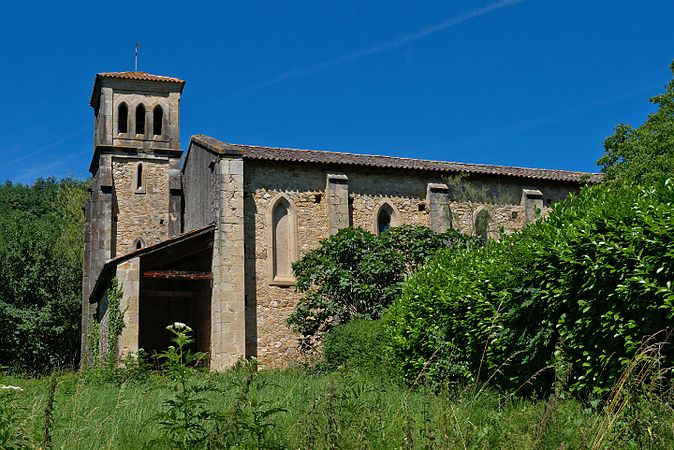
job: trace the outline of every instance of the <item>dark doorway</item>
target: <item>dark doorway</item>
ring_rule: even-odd
[[[147,353],[152,354],[166,350],[171,343],[172,334],[166,327],[177,322],[185,323],[193,330],[191,334],[195,341],[190,350],[203,352],[208,354],[210,349],[210,281],[158,280],[144,280],[140,306],[139,347],[144,349]]]
[[[210,356],[211,312],[211,300],[212,278],[211,269],[213,230],[209,229],[191,236],[170,240],[158,245],[157,249],[141,256],[139,323],[139,347],[151,356],[164,351],[171,345],[172,334],[166,327],[177,322],[185,324],[192,329],[191,335],[195,340],[189,350],[203,352]]]

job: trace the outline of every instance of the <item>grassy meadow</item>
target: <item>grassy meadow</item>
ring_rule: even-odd
[[[349,371],[322,372],[304,369],[262,372],[246,367],[220,374],[192,373],[187,380],[204,402],[203,407],[218,414],[203,420],[209,437],[190,448],[449,448],[492,448],[517,449],[540,448],[674,448],[674,414],[670,404],[662,399],[622,396],[620,404],[608,405],[599,414],[597,402],[584,403],[568,398],[560,391],[545,400],[532,400],[508,395],[474,385],[461,388],[434,389],[404,386],[382,376]],[[0,385],[20,387],[22,391],[3,389],[0,410],[0,435],[6,448],[119,449],[180,447],[166,440],[167,430],[160,413],[167,411],[167,401],[179,395],[180,387],[171,377],[152,373],[106,373],[100,370],[83,373],[62,373],[42,378],[3,376]],[[52,408],[48,407],[51,390],[53,394]]]

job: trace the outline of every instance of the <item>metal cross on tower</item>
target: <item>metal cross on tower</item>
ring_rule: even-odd
[[[141,46],[139,42],[137,40],[135,43],[135,56],[134,71],[138,71],[138,51]]]

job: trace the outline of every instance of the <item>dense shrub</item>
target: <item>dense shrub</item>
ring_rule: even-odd
[[[366,371],[372,373],[383,373],[388,365],[386,355],[386,335],[382,320],[374,320],[356,319],[333,327],[325,336],[323,343],[323,354],[325,367],[329,369],[346,368]]]
[[[503,307],[502,291],[507,287],[504,275],[510,278],[508,269],[513,269],[512,265],[501,264],[506,258],[503,246],[490,241],[484,248],[457,252],[442,251],[426,265],[417,271],[403,287],[402,295],[393,305],[386,317],[387,325],[392,328],[391,346],[396,359],[401,362],[404,374],[410,379],[415,379],[422,371],[427,378],[435,380],[463,381],[473,379],[479,371],[485,346],[490,336],[490,330],[499,324],[494,323]]]
[[[642,189],[632,185],[602,185],[584,189],[581,195],[556,204],[548,219],[483,248],[452,253],[443,252],[414,274],[403,287],[402,294],[392,307],[387,318],[392,336],[393,353],[406,375],[412,378],[422,371],[431,379],[442,380],[491,379],[508,388],[545,390],[551,387],[556,350],[562,351],[572,366],[569,381],[571,391],[603,393],[612,386],[623,368],[638,352],[645,337],[661,331],[670,332],[674,323],[674,294],[671,283],[674,278],[674,182],[663,182],[652,188]],[[673,366],[672,352],[665,352],[663,363]]]
[[[319,248],[306,254],[303,258],[292,265],[297,281],[296,289],[304,294],[288,321],[294,331],[305,337],[305,344],[320,336],[334,325],[346,322],[353,318],[377,319],[400,292],[400,284],[408,274],[441,248],[460,248],[478,245],[479,239],[464,236],[453,230],[438,234],[425,227],[407,226],[393,228],[383,233],[376,235],[360,228],[347,228],[322,241]]]
[[[7,183],[0,185],[0,321],[2,328],[0,335],[0,365],[23,371],[37,372],[71,366],[76,362],[79,345],[79,327],[82,269],[82,235],[83,215],[81,210],[86,191],[85,183],[79,180],[39,180],[31,186]]]

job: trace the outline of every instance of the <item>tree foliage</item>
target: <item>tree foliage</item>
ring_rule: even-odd
[[[75,361],[79,344],[79,325],[82,267],[82,234],[83,216],[81,210],[86,191],[85,182],[68,179],[42,179],[29,186],[8,182],[0,186],[0,322],[3,328],[0,338],[0,364],[19,370],[37,372],[57,367],[71,366]]]
[[[491,380],[509,389],[524,391],[550,389],[554,378],[555,354],[561,351],[571,364],[569,386],[572,391],[603,394],[615,383],[624,367],[638,354],[646,337],[660,332],[659,339],[668,340],[674,321],[674,182],[662,182],[650,188],[618,184],[594,186],[554,207],[547,221],[538,222],[498,242],[489,242],[485,247],[452,253],[442,251],[405,283],[400,297],[388,311],[386,319],[390,328],[393,353],[403,372],[412,380],[421,373],[434,380]],[[674,353],[665,350],[662,362],[668,367],[674,365]]]
[[[352,318],[377,319],[399,293],[401,283],[407,276],[440,248],[451,247],[456,248],[477,245],[478,240],[464,236],[454,230],[439,234],[425,227],[401,226],[376,235],[360,228],[347,228],[322,241],[319,248],[308,253],[292,265],[297,280],[296,289],[304,294],[288,321],[294,331],[305,337],[304,343],[308,345],[312,338],[318,337],[336,324],[346,322]]]
[[[608,179],[618,181],[630,180],[646,184],[651,184],[666,176],[674,175],[674,78],[668,84],[664,93],[652,97],[650,101],[659,108],[656,112],[648,116],[647,120],[640,126],[636,128],[626,124],[620,124],[615,128],[615,133],[604,141],[605,153],[598,162]],[[674,61],[670,67],[674,76]]]

